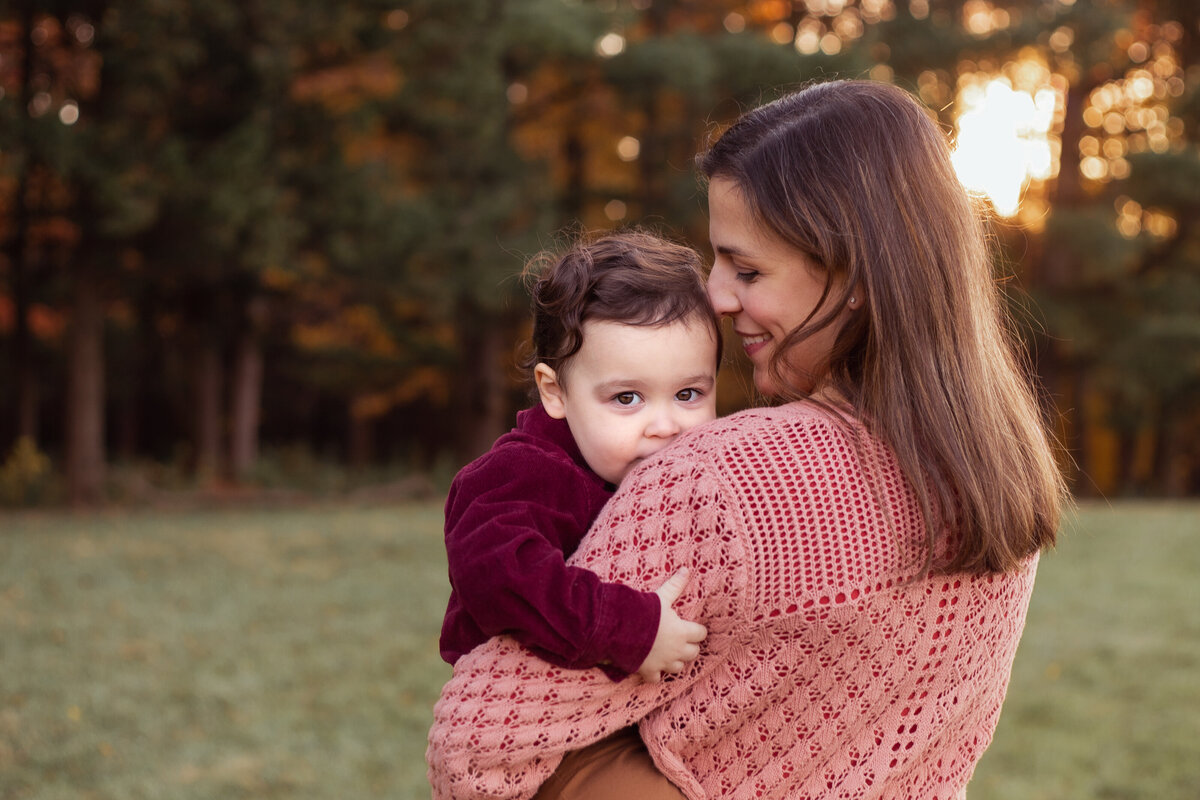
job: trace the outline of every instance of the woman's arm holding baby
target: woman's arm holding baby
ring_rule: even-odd
[[[552,772],[565,753],[580,748],[634,722],[685,691],[720,661],[720,650],[744,612],[747,560],[740,538],[729,530],[730,520],[738,516],[716,479],[678,459],[632,472],[584,540],[571,563],[593,569],[604,579],[642,588],[656,587],[685,567],[691,574],[677,604],[683,617],[708,625],[709,639],[698,648],[701,656],[678,675],[656,684],[634,679],[613,683],[597,670],[568,671],[543,662],[507,637],[495,638],[460,660],[435,709],[428,753],[429,775],[436,798],[529,797]]]

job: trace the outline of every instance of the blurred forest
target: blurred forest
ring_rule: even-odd
[[[0,485],[7,503],[27,502],[47,480],[63,488],[53,497],[82,505],[105,500],[119,466],[168,465],[197,485],[254,483],[265,453],[291,447],[354,470],[381,466],[412,473],[464,463],[506,429],[527,396],[512,367],[514,349],[526,333],[526,299],[517,276],[526,258],[567,230],[646,224],[704,249],[708,223],[691,159],[710,133],[745,108],[810,79],[869,76],[913,90],[966,145],[965,108],[997,83],[1041,103],[1047,117],[1041,134],[1048,157],[1019,184],[1020,208],[996,206],[997,275],[1006,281],[1030,352],[1059,416],[1078,494],[1200,494],[1200,4],[1184,0],[298,0],[5,0],[0,13]],[[722,412],[752,403],[734,362],[722,382]]]

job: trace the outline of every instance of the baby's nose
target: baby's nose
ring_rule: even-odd
[[[648,436],[655,437],[668,437],[676,435],[681,431],[682,427],[673,414],[668,411],[664,411],[656,414],[647,427],[646,432]]]

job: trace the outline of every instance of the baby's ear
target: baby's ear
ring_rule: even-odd
[[[534,379],[541,402],[550,417],[557,419],[565,418],[564,390],[555,371],[543,362],[538,362],[534,369]]]

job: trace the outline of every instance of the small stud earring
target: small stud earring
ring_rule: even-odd
[[[856,297],[852,296],[849,299],[849,304],[853,306],[857,303]]]

